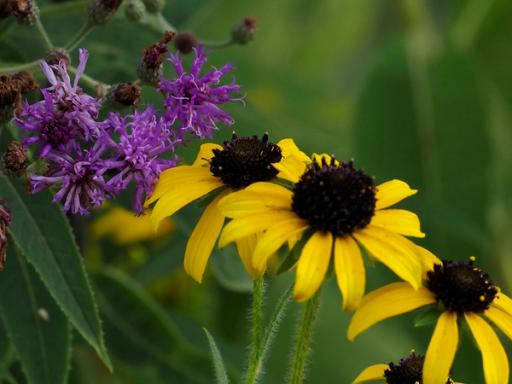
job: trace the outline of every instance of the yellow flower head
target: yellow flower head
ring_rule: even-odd
[[[327,271],[332,255],[338,284],[344,299],[343,308],[347,310],[355,309],[364,295],[365,285],[365,270],[359,244],[363,246],[373,258],[383,263],[415,288],[420,288],[424,267],[422,258],[414,244],[404,236],[424,237],[418,218],[414,213],[400,209],[386,209],[416,192],[402,181],[394,180],[375,186],[372,178],[353,166],[353,162],[341,163],[326,155],[313,155],[314,161],[309,160],[309,165],[284,161],[275,166],[294,183],[293,190],[271,183],[256,183],[243,190],[222,199],[219,206],[222,213],[233,220],[227,224],[222,233],[219,242],[221,247],[246,236],[265,232],[258,239],[251,262],[256,272],[260,274],[264,272],[269,258],[287,242],[291,248],[306,233],[314,232],[303,247],[297,266],[294,294],[297,301],[307,301],[319,288]]]
[[[424,363],[424,356],[416,354],[413,349],[408,357],[401,359],[398,364],[391,363],[389,364],[377,364],[369,367],[359,374],[352,384],[360,384],[369,382],[380,381],[389,384],[423,383],[423,376],[422,372]],[[457,384],[453,380],[445,378],[440,384]]]
[[[146,202],[146,206],[156,202],[151,217],[153,228],[157,229],[164,218],[172,215],[188,204],[211,193],[217,193],[205,210],[193,231],[188,241],[185,254],[184,267],[187,273],[197,281],[201,282],[207,262],[223,226],[225,220],[218,207],[219,201],[223,198],[256,182],[269,181],[277,177],[287,178],[285,174],[276,167],[283,162],[285,172],[308,159],[306,155],[298,149],[292,139],[285,139],[275,144],[269,142],[267,133],[260,139],[256,137],[238,137],[234,133],[232,139],[224,142],[223,146],[212,143],[203,144],[193,164],[186,166],[179,166],[162,172],[152,195]],[[246,269],[252,277],[256,275],[249,260],[254,246],[255,235],[239,238],[236,246]]]
[[[426,354],[423,374],[424,384],[435,384],[442,383],[448,375],[458,346],[458,322],[464,318],[481,351],[486,383],[501,384],[509,383],[509,367],[507,355],[495,332],[482,315],[499,327],[508,337],[512,339],[512,300],[495,287],[489,276],[473,265],[473,259],[467,262],[453,261],[437,261],[427,273],[422,288],[415,290],[405,283],[394,283],[373,291],[363,298],[360,306],[354,314],[348,329],[348,337],[351,341],[358,335],[381,320],[417,309],[437,302],[444,310],[439,317]],[[426,249],[419,248],[423,252],[428,253]]]

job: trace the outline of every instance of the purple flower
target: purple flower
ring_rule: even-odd
[[[232,65],[228,64],[219,69],[215,69],[201,77],[200,72],[207,59],[202,45],[194,49],[195,57],[190,72],[186,73],[183,68],[182,62],[178,53],[170,55],[169,60],[173,65],[177,75],[174,81],[162,79],[158,89],[165,95],[165,106],[167,110],[165,116],[166,121],[171,125],[178,121],[178,128],[181,136],[186,132],[190,132],[201,138],[210,137],[218,122],[231,126],[235,122],[230,115],[217,106],[232,101],[240,100],[240,98],[233,98],[232,93],[240,91],[240,86],[234,83],[227,85],[218,86],[223,76],[232,70]]]
[[[29,146],[35,144],[40,144],[40,157],[47,157],[52,150],[65,151],[78,148],[77,139],[91,140],[99,135],[99,125],[97,121],[100,105],[99,100],[84,93],[78,85],[79,78],[84,72],[88,57],[88,51],[81,48],[79,64],[72,84],[64,60],[59,61],[59,65],[48,65],[45,61],[41,61],[41,68],[50,83],[49,87],[42,89],[43,100],[30,105],[27,101],[24,102],[21,110],[16,117],[17,124],[23,129],[34,135],[23,140],[23,146]]]
[[[102,139],[106,144],[115,149],[114,159],[107,162],[109,168],[115,168],[117,172],[107,183],[111,190],[125,190],[133,179],[136,183],[136,187],[133,202],[134,210],[139,214],[143,214],[143,201],[152,194],[154,186],[161,172],[166,169],[177,165],[175,160],[162,159],[158,157],[167,151],[174,152],[174,147],[179,141],[169,129],[164,120],[156,115],[152,107],[148,106],[145,111],[132,114],[123,117],[118,114],[111,114],[106,121],[106,131],[110,131],[119,137],[119,143],[115,142],[110,135],[105,135]]]
[[[102,142],[98,141],[88,150],[77,149],[74,158],[68,153],[62,153],[55,151],[50,152],[47,157],[50,163],[49,168],[44,176],[34,175],[30,177],[31,193],[37,193],[53,185],[59,185],[59,190],[54,196],[53,201],[61,203],[65,212],[69,212],[76,214],[84,215],[88,214],[91,208],[100,206],[103,201],[111,197],[117,192],[109,187],[105,180],[105,174],[109,169],[108,163],[100,158],[107,147]]]

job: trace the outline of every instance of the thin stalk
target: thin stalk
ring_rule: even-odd
[[[292,360],[289,374],[288,383],[293,384],[302,384],[304,381],[306,370],[308,363],[308,359],[311,349],[310,347],[313,333],[314,326],[319,307],[320,289],[305,305],[303,312],[298,322],[297,332],[295,342],[294,349],[292,355]]]
[[[45,44],[47,49],[50,51],[54,48],[53,44],[42,23],[39,17],[37,17],[35,23],[36,30],[37,30]]]
[[[201,44],[205,46],[205,47],[219,49],[228,47],[234,44],[235,42],[231,38],[224,41],[212,42],[205,41],[201,41]]]
[[[94,27],[95,26],[91,24],[87,22],[86,22],[75,36],[65,45],[65,49],[70,52],[74,50],[83,40],[89,33]]]
[[[260,372],[261,367],[259,363],[262,350],[262,342],[263,312],[264,290],[264,277],[260,276],[254,280],[253,285],[252,316],[252,331],[251,329],[252,338],[248,369],[245,384],[251,384],[256,383]]]
[[[168,22],[166,18],[160,12],[156,17],[156,19],[159,25],[163,32],[169,31],[172,32],[177,32],[176,28]]]
[[[0,74],[6,74],[20,71],[25,70],[32,69],[38,66],[41,60],[39,59],[28,63],[18,64],[4,67],[0,67]]]

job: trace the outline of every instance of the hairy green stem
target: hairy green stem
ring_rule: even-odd
[[[39,17],[36,18],[35,25],[36,29],[40,35],[45,44],[47,49],[50,51],[54,48],[53,44],[46,31]]]
[[[306,303],[301,316],[298,322],[298,326],[297,331],[294,348],[292,355],[292,360],[288,379],[288,383],[293,384],[301,384],[304,382],[306,367],[307,367],[310,348],[316,316],[319,308],[320,289],[316,294]]]
[[[264,277],[260,276],[254,280],[253,285],[252,318],[252,338],[248,369],[245,381],[246,384],[253,384],[257,382],[261,367],[259,363],[262,350],[263,307],[264,295]]]
[[[65,49],[70,52],[72,51],[78,46],[94,27],[94,25],[90,24],[91,23],[86,22],[75,36],[65,45]]]

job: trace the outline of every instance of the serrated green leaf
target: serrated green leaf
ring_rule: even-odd
[[[0,188],[3,198],[12,211],[12,222],[10,230],[13,240],[23,256],[32,264],[50,293],[71,323],[83,337],[96,351],[104,363],[111,369],[111,363],[104,344],[102,329],[97,307],[84,266],[69,225],[58,205],[52,202],[50,193],[44,192],[29,196],[25,190],[24,186],[16,180],[0,175]]]
[[[214,365],[215,375],[217,384],[229,384],[228,378],[222,357],[218,348],[215,341],[206,328],[203,329],[208,339],[208,341],[211,351],[213,361]]]
[[[3,293],[0,297],[0,315],[5,325],[10,340],[17,353],[29,383],[45,384],[53,384],[66,383],[69,369],[69,363],[71,352],[71,331],[69,323],[66,318],[50,296],[33,269],[15,249],[14,244],[10,244],[8,250],[7,268],[2,274],[0,280],[0,289]]]

